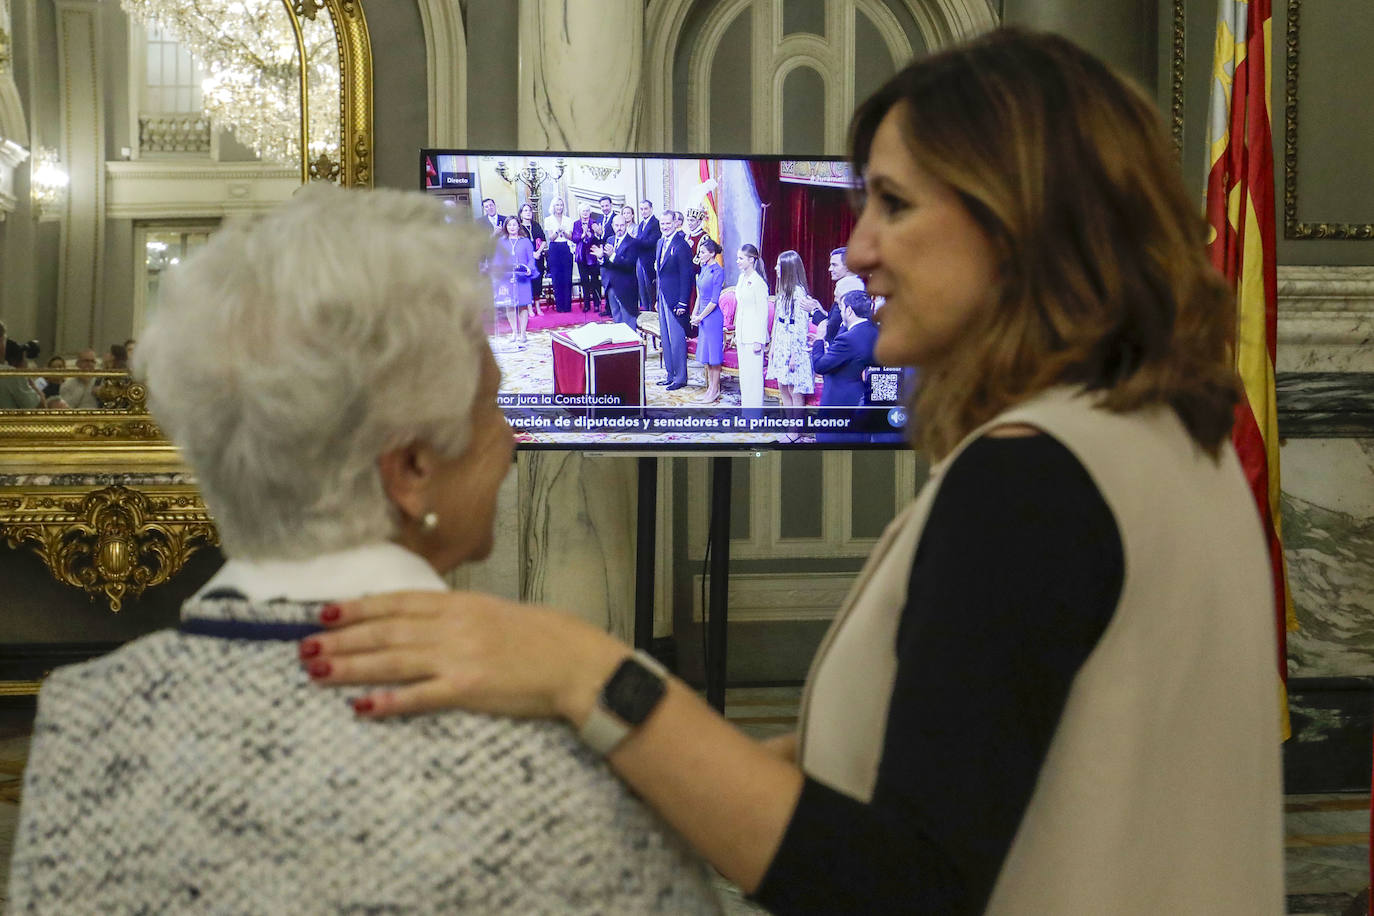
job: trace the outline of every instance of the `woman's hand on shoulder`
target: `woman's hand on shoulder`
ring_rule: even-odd
[[[578,725],[590,710],[600,687],[630,649],[604,632],[572,616],[546,607],[523,604],[476,592],[409,592],[369,597],[324,608],[320,619],[328,631],[301,641],[300,658],[314,681],[326,685],[388,685],[361,695],[352,702],[359,715],[374,718],[452,708],[519,717],[563,717]]]

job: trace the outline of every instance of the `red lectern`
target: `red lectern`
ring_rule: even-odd
[[[551,333],[555,393],[567,395],[616,395],[620,397],[619,406],[632,407],[645,405],[645,344],[641,341],[630,343],[608,342],[584,348],[562,332],[556,331]]]

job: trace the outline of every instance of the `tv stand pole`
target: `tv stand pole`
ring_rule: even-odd
[[[730,508],[732,463],[730,457],[713,457],[711,468],[711,527],[708,534],[710,558],[709,573],[710,584],[708,606],[704,608],[707,650],[704,670],[707,702],[722,713],[725,704]],[[638,496],[635,571],[634,646],[648,652],[652,647],[654,624],[654,582],[656,546],[658,458],[641,456],[638,463]]]
[[[711,478],[711,527],[708,535],[710,556],[709,574],[710,586],[705,625],[707,629],[707,655],[705,673],[707,702],[723,714],[725,706],[728,584],[732,463],[730,457],[716,457],[712,459]]]
[[[656,549],[658,457],[640,457],[638,461],[638,496],[635,557],[635,599],[633,632],[635,649],[650,651],[654,634],[654,584]]]

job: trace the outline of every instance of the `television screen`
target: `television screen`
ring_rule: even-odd
[[[603,451],[752,450],[764,448],[901,447],[912,370],[878,365],[873,356],[874,312],[883,306],[845,266],[843,247],[854,223],[852,168],[842,159],[726,158],[677,155],[569,154],[427,149],[420,154],[420,186],[493,237],[495,252],[486,264],[493,300],[487,332],[503,376],[500,399],[521,447]]]

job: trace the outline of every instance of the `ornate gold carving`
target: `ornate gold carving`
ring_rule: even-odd
[[[293,0],[292,7],[297,16],[301,16],[315,22],[319,10],[324,9],[326,4],[321,0]]]
[[[162,487],[145,492],[121,486],[111,486],[89,492],[61,492],[62,488],[36,487],[16,495],[0,495],[0,532],[12,549],[29,543],[58,581],[83,589],[93,598],[103,594],[113,612],[119,612],[125,599],[138,596],[147,588],[161,583],[177,572],[200,547],[218,545],[218,535],[203,504],[190,488]]]
[[[144,384],[126,375],[104,378],[95,389],[96,396],[104,407],[108,409],[146,411],[147,390]]]
[[[603,182],[610,178],[620,174],[621,167],[610,167],[584,166],[580,168],[588,173],[598,182]]]
[[[8,72],[12,63],[11,42],[10,36],[4,28],[0,28],[0,73]]]
[[[1185,0],[1174,0],[1172,15],[1171,77],[1171,129],[1176,152],[1182,157],[1184,141],[1185,65],[1186,31]]]
[[[342,110],[343,126],[341,148],[345,157],[342,167],[342,181],[345,186],[371,186],[373,182],[371,163],[373,151],[373,90],[370,39],[362,8],[356,0],[323,0],[330,11],[339,43],[342,83]]]
[[[1374,239],[1374,223],[1359,224],[1343,223],[1314,223],[1300,221],[1298,217],[1298,119],[1299,47],[1301,0],[1287,0],[1285,85],[1284,174],[1284,223],[1285,237],[1291,239],[1319,239],[1364,240]]]
[[[326,152],[321,152],[318,158],[309,164],[309,172],[312,180],[337,181],[340,173],[340,164],[332,160]]]

